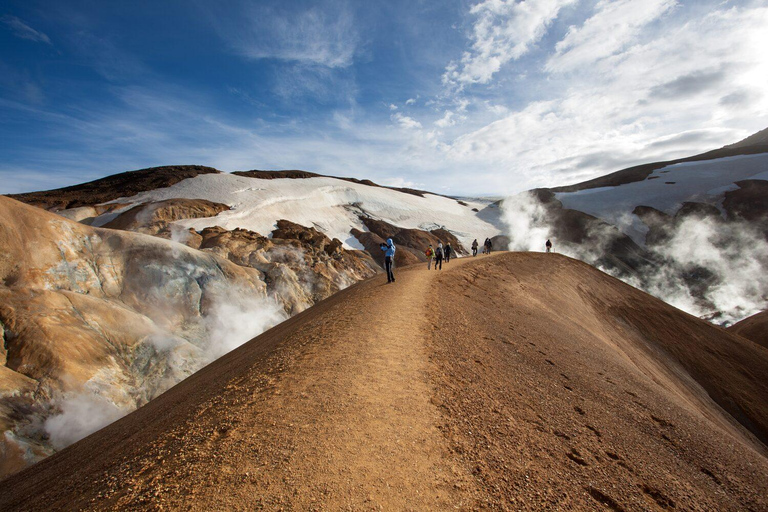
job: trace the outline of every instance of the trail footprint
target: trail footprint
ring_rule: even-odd
[[[658,417],[652,414],[651,419],[658,424],[663,427],[674,427],[674,424],[664,419]]]
[[[571,451],[566,454],[569,459],[582,466],[590,466],[583,458],[578,450],[572,448]]]
[[[661,507],[665,509],[676,508],[675,502],[669,498],[660,491],[659,490],[649,486],[646,483],[641,486],[642,491],[650,497]]]
[[[595,488],[590,486],[585,488],[589,493],[592,498],[616,512],[623,512],[624,508],[617,502],[612,498],[599,490]]]

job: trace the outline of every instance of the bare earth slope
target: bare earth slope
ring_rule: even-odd
[[[272,329],[190,377],[138,411],[0,484],[0,510],[175,508],[189,510],[280,508],[305,509],[564,509],[644,510],[673,507],[696,510],[766,510],[768,470],[765,448],[743,425],[765,440],[768,350],[670,307],[579,262],[553,254],[514,253],[456,260],[437,273],[418,266],[398,270],[396,284],[385,285],[382,275],[344,290]]]
[[[751,340],[767,348],[768,348],[768,311],[763,311],[745,319],[728,328],[729,331]]]

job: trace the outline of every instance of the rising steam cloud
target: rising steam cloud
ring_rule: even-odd
[[[108,374],[102,370],[84,385],[81,391],[57,396],[51,405],[56,412],[43,420],[43,427],[54,449],[62,449],[113,422],[157,396],[201,368],[287,318],[282,308],[272,298],[247,290],[229,289],[213,293],[209,307],[193,326],[188,326],[187,333],[197,333],[184,338],[167,331],[159,331],[146,338],[137,350],[137,354],[146,353],[136,357],[146,364],[142,369],[141,376],[133,384],[129,376]]]
[[[600,264],[610,249],[616,232],[610,227],[593,226],[588,232],[590,244],[570,244],[554,238],[555,230],[547,210],[533,194],[523,193],[504,200],[502,204],[502,220],[507,227],[510,240],[509,249],[520,251],[543,251],[545,241],[551,238],[558,252],[584,261],[691,314],[724,325],[731,324],[766,309],[768,305],[768,245],[762,232],[743,220],[728,222],[719,219],[696,217],[687,218],[672,228],[664,242],[647,248],[654,263],[647,264],[635,274],[628,274]],[[641,222],[633,215],[627,214],[618,227],[636,226]]]

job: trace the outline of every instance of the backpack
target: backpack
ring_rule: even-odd
[[[425,252],[425,253],[428,258],[433,256],[434,253],[432,249],[431,248],[427,248]]]
[[[436,250],[435,254],[437,258],[442,258],[443,256],[443,251],[439,246]]]

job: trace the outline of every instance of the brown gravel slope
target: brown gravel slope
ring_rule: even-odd
[[[740,411],[741,419],[759,434],[765,426],[766,383],[768,350],[680,312],[581,263],[555,254],[505,253],[493,256],[453,260],[442,272],[428,271],[421,265],[398,270],[396,284],[386,285],[382,275],[343,291],[273,329],[212,364],[131,415],[50,458],[0,483],[0,510],[89,509],[293,509],[300,510],[379,509],[392,510],[469,509],[615,509],[766,510],[768,470],[765,447],[709,397]]]
[[[763,311],[747,318],[729,327],[729,331],[751,340],[768,349],[768,311]]]

